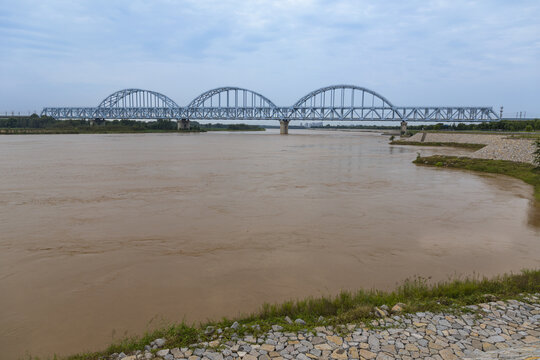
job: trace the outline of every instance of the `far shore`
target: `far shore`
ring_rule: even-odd
[[[510,136],[510,134],[485,134],[452,132],[419,132],[410,137],[403,137],[393,143],[397,145],[444,146],[465,147],[479,149],[469,156],[473,158],[477,158],[495,160],[503,160],[533,164],[535,147],[535,142],[533,139]]]
[[[512,137],[504,135],[459,133],[427,133],[423,132],[398,140],[391,141],[389,145],[428,146],[443,146],[467,148],[477,150],[466,157],[434,155],[427,157],[423,157],[419,154],[414,163],[418,165],[454,168],[507,175],[520,179],[533,186],[536,200],[540,203],[540,165],[535,163],[535,151],[540,151],[537,147],[536,143],[533,139]]]
[[[0,135],[50,135],[73,134],[125,134],[166,133],[188,134],[191,133],[218,132],[238,132],[265,131],[265,128],[251,129],[239,129],[217,128],[210,128],[208,129],[178,130],[107,130],[109,129],[95,131],[89,130],[65,130],[43,129],[0,129]]]

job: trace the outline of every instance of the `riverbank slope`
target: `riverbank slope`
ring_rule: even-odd
[[[479,134],[463,133],[447,133],[425,132],[419,132],[408,138],[404,138],[400,139],[400,143],[442,143],[481,144],[486,146],[473,153],[468,157],[476,158],[498,160],[503,160],[528,163],[532,164],[534,159],[533,154],[535,147],[533,139],[511,137],[507,135]]]
[[[112,346],[104,352],[71,356],[70,360],[91,359],[132,360],[140,359],[189,360],[228,359],[265,360],[300,359],[459,359],[519,358],[540,354],[540,280],[540,269],[488,279],[465,279],[429,285],[422,279],[414,279],[406,282],[392,292],[360,291],[354,294],[344,293],[334,298],[309,299],[277,305],[265,305],[259,313],[235,321],[224,320],[195,327],[182,324],[159,330],[137,339],[128,339]]]

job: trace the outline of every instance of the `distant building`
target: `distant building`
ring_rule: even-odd
[[[306,128],[317,127],[321,127],[323,126],[323,122],[308,122],[304,123],[300,123],[299,126]]]

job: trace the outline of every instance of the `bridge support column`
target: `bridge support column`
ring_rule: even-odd
[[[281,135],[285,135],[288,134],[288,130],[289,122],[291,120],[287,120],[284,119],[280,120],[280,133]]]
[[[178,130],[189,130],[190,128],[190,120],[188,119],[181,119],[181,120],[177,122]]]
[[[405,121],[401,121],[401,123],[400,136],[404,136],[407,132],[407,122]]]

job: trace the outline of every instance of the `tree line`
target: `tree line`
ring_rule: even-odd
[[[117,120],[57,120],[52,117],[33,115],[26,117],[12,117],[0,118],[0,128],[42,129],[63,130],[90,130],[91,127],[97,131],[104,128],[109,131],[122,130],[140,131],[149,130],[177,130],[177,121],[168,119],[159,119],[155,121]],[[473,130],[496,131],[540,131],[540,119],[515,121],[505,120],[491,122],[473,123],[468,124],[462,123],[445,124],[441,123],[430,125],[414,125],[410,123],[408,127],[411,130]],[[190,121],[190,126],[192,130],[204,130],[218,129],[229,130],[256,130],[261,129],[258,125],[236,124],[201,124],[195,121]],[[332,126],[328,123],[325,128],[361,128],[394,129],[399,128],[399,126],[362,125],[344,125]]]
[[[57,120],[48,116],[39,116],[35,113],[27,117],[14,117],[0,118],[0,128],[23,129],[37,129],[60,130],[96,130],[94,131],[105,130],[109,131],[122,130],[141,131],[148,130],[177,130],[177,122],[169,119],[159,119],[155,121],[147,121],[149,122],[130,120],[103,120],[99,119],[91,120]],[[199,129],[199,123],[191,121],[191,129]]]
[[[523,120],[517,121],[505,120],[490,122],[473,123],[467,124],[463,123],[455,124],[447,124],[439,123],[431,125],[409,125],[407,129],[416,130],[468,130],[491,131],[540,131],[540,119],[535,119],[533,120]]]
[[[52,117],[34,114],[26,117],[10,117],[0,118],[0,128],[21,129],[66,130],[70,130],[86,132],[117,131],[147,131],[151,130],[172,131],[177,131],[177,121],[168,119],[159,119],[155,121],[117,120],[105,120],[101,119],[87,120],[57,120]],[[227,124],[215,123],[201,124],[196,121],[190,121],[190,130],[195,131],[224,130],[238,131],[255,130],[262,130],[264,129],[257,125],[239,124]]]

